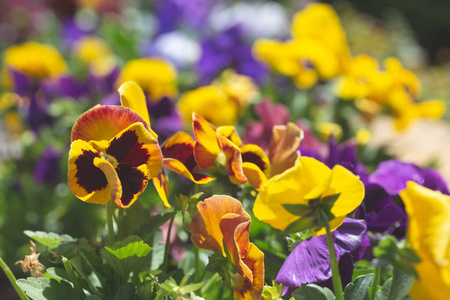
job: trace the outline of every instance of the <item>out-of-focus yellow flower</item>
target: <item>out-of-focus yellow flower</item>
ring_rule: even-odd
[[[368,129],[364,128],[360,128],[356,133],[356,136],[355,136],[358,143],[358,144],[363,145],[364,145],[368,144],[371,138],[371,133]]]
[[[217,87],[212,85],[208,86],[204,86],[188,92],[183,95],[178,102],[178,106],[187,124],[192,121],[192,113],[194,112],[200,115],[215,126],[234,125],[238,119],[238,106],[236,102],[229,98],[225,92]]]
[[[296,13],[293,19],[291,27],[291,31],[294,38],[300,40],[304,40],[308,39],[317,41],[327,46],[338,57],[339,67],[338,72],[342,72],[345,68],[347,62],[350,57],[350,53],[345,32],[341,24],[338,16],[332,7],[329,5],[321,3],[311,3],[303,10]]]
[[[117,65],[115,57],[106,43],[100,38],[96,36],[90,35],[84,37],[77,42],[74,49],[74,53],[76,57],[77,57],[89,67],[91,71],[95,76],[102,77],[108,75]]]
[[[55,78],[67,72],[67,66],[63,58],[56,48],[47,44],[42,44],[35,42],[28,42],[23,44],[11,46],[4,51],[3,58],[3,65],[4,67],[2,75],[3,84],[10,87],[12,82],[11,75],[8,70],[11,68],[23,73],[28,76],[38,79]]]
[[[407,240],[410,247],[414,250],[421,260],[415,267],[419,277],[414,283],[409,295],[412,300],[426,299],[445,300],[450,299],[450,197],[439,192],[425,188],[414,182],[408,182],[406,189],[400,192],[400,196],[404,203],[408,218]]]
[[[389,73],[379,70],[379,64],[375,59],[367,55],[359,55],[350,60],[348,66],[347,71],[337,84],[336,89],[338,96],[344,99],[356,99],[361,98],[368,99],[379,105],[385,104],[388,93],[392,86],[392,77]]]
[[[175,67],[169,62],[161,58],[143,58],[129,61],[123,68],[119,77],[117,84],[118,86],[127,81],[133,81],[139,85],[149,96],[151,101],[158,102],[163,97],[174,97],[178,91],[176,85],[177,72]]]
[[[330,5],[314,3],[309,5],[305,10],[299,12],[295,15],[292,27],[292,31],[293,39],[286,42],[265,39],[257,40],[254,45],[253,49],[257,57],[258,57],[276,71],[284,75],[291,77],[297,86],[301,89],[307,89],[313,86],[319,78],[323,80],[329,80],[341,74],[345,68],[349,57],[349,52],[345,34],[341,26],[338,18]]]
[[[236,102],[236,103],[240,109],[246,108],[250,103],[253,100],[259,95],[259,90],[257,86],[251,78],[247,76],[237,74],[233,69],[226,69],[221,75],[218,79],[213,82],[213,84],[224,91],[228,98]]]
[[[327,166],[315,159],[308,157],[299,157],[293,167],[280,174],[273,177],[263,186],[255,201],[253,209],[255,217],[277,229],[284,230],[290,225],[304,216],[308,216],[308,220],[305,220],[306,226],[304,229],[312,228],[315,235],[320,235],[326,233],[325,229],[316,227],[318,217],[314,215],[314,207],[320,203],[321,199],[338,196],[331,209],[334,219],[328,219],[329,223],[330,229],[334,230],[341,225],[347,215],[359,206],[364,197],[364,186],[357,176],[353,174],[342,166],[336,165],[331,171]],[[294,214],[287,210],[283,205],[298,205],[303,206],[304,215]]]
[[[329,136],[332,135],[337,141],[341,138],[343,134],[342,129],[340,125],[336,123],[326,122],[318,122],[317,127],[318,133],[320,138],[325,141],[328,141]]]

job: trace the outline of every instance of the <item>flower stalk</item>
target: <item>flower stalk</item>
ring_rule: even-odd
[[[330,257],[330,263],[332,271],[332,282],[336,299],[337,300],[344,300],[341,279],[339,271],[338,262],[336,258],[336,256],[333,239],[331,232],[330,227],[328,222],[325,222],[326,233],[327,239],[327,244]]]
[[[19,296],[21,300],[29,300],[29,298],[21,288],[16,284],[16,280],[17,280],[9,267],[0,256],[0,265],[3,270],[5,273],[8,279],[14,288],[16,292]]]
[[[113,201],[109,201],[106,205],[106,213],[107,229],[108,233],[107,234],[108,240],[108,244],[111,245],[115,242],[115,238],[113,220]]]

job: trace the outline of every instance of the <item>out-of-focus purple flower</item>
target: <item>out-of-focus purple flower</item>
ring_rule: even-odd
[[[394,159],[380,163],[375,171],[369,176],[368,181],[371,183],[376,183],[383,187],[389,195],[398,195],[400,191],[406,188],[407,181],[413,181],[428,188],[435,190],[438,190],[448,195],[449,193],[447,185],[438,172],[430,168],[425,170],[411,163],[402,162]]]
[[[207,84],[218,74],[226,68],[231,68],[235,69],[237,73],[251,77],[257,82],[261,83],[265,81],[268,73],[266,67],[261,64],[253,58],[251,47],[246,43],[242,33],[242,28],[238,24],[225,30],[214,37],[206,39],[201,43],[202,53],[197,65],[197,69],[202,83]]]
[[[327,281],[331,279],[332,273],[326,239],[326,235],[322,235],[302,242],[293,250],[284,263],[279,272],[275,281],[282,284],[285,288],[283,296],[288,296],[297,288],[301,286],[301,284],[312,283],[329,286]],[[350,253],[358,249],[363,241],[366,230],[366,226],[363,221],[354,219],[347,218],[341,226],[332,232],[336,256],[339,261],[339,268],[343,286],[351,282],[353,270],[353,258]]]
[[[366,169],[364,165],[360,163],[357,158],[356,147],[357,146],[356,141],[350,140],[340,145],[332,135],[330,135],[328,145],[329,146],[327,159],[325,161],[326,165],[331,168],[338,164],[343,166],[355,174],[360,176],[360,178],[363,183],[367,182],[368,174]]]
[[[155,2],[155,10],[159,26],[158,33],[161,34],[173,31],[177,29],[177,27],[186,27],[197,31],[204,29],[204,25],[213,7],[219,0],[159,0]]]
[[[361,210],[359,212],[359,217],[365,219],[367,226],[369,232],[392,234],[396,228],[397,229],[400,224],[406,222],[406,214],[403,208],[395,204],[391,195],[389,195],[383,187],[374,183],[369,183],[365,185],[366,191]],[[398,236],[399,239],[405,236]]]
[[[288,109],[285,105],[281,104],[272,104],[268,98],[265,98],[263,101],[254,107],[255,113],[259,116],[260,121],[251,121],[247,122],[247,123],[243,140],[245,144],[255,144],[259,146],[264,150],[268,147],[272,134],[273,126],[278,125],[285,125],[289,122],[290,118],[290,113]]]
[[[67,18],[61,22],[60,33],[64,45],[66,49],[68,49],[70,52],[73,48],[74,44],[78,41],[84,36],[89,34],[93,34],[93,29],[89,30],[81,28],[77,22],[75,18]]]
[[[59,183],[61,179],[61,175],[59,165],[60,160],[62,156],[62,153],[58,151],[51,147],[47,147],[44,151],[42,155],[37,162],[35,167],[33,176],[35,181],[40,184],[44,183],[47,184],[55,184]]]
[[[38,133],[41,126],[51,123],[53,118],[49,115],[48,110],[49,101],[47,96],[40,88],[40,82],[33,78],[28,76],[21,72],[11,68],[10,71],[14,84],[14,91],[24,99],[19,108],[22,113],[25,117],[28,127],[36,133]]]

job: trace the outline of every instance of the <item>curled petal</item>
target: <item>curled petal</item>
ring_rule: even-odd
[[[242,169],[242,158],[241,153],[238,147],[233,143],[231,141],[220,135],[217,135],[220,145],[222,152],[224,155],[224,163],[220,162],[225,165],[227,171],[230,178],[234,183],[239,184],[244,184],[248,181]]]
[[[160,174],[152,179],[153,184],[158,194],[163,201],[163,208],[167,209],[171,207],[168,201],[167,196],[168,195],[170,191],[168,183],[167,177],[165,174],[164,169]]]
[[[281,173],[291,167],[294,166],[295,162],[299,156],[299,152],[297,150],[304,135],[302,131],[298,126],[290,122],[286,125],[280,125],[274,126],[271,140],[268,149],[269,157],[271,164],[271,170],[270,177]]]
[[[112,165],[107,160],[96,157],[95,157],[93,161],[94,166],[100,169],[104,174],[108,183],[109,188],[111,196],[111,199],[116,202],[121,200],[122,194],[122,188],[121,183],[117,174],[117,173]]]
[[[262,172],[265,176],[267,178],[269,178],[271,169],[271,165],[269,159],[262,149],[258,146],[253,144],[249,144],[242,146],[240,149],[242,157],[242,159],[244,163],[248,162],[253,164],[257,166]]]
[[[234,295],[235,299],[243,299],[247,300],[260,299],[263,290],[264,284],[264,253],[259,249],[252,243],[250,243],[246,256],[243,258],[243,262],[252,273],[252,281],[250,281],[246,278],[240,274],[236,274],[233,278],[234,291]]]
[[[110,200],[111,196],[110,190],[108,187],[108,182],[106,177],[102,170],[93,165],[96,158],[100,158],[100,153],[87,142],[80,140],[76,140],[71,144],[71,148],[69,153],[68,168],[68,184],[73,193],[80,199],[87,202],[101,204],[105,204]]]
[[[449,299],[450,293],[450,197],[439,192],[428,189],[414,182],[411,181],[407,183],[407,188],[399,194],[405,205],[405,208],[409,218],[407,240],[410,246],[417,254],[421,260],[415,267],[419,275],[419,279],[415,281],[411,290],[410,295],[413,300],[420,299]]]
[[[220,147],[216,131],[212,128],[204,118],[197,114],[193,112],[193,131],[196,141],[194,149],[194,153],[195,159],[198,165],[201,169],[205,169],[211,167],[215,162],[220,152]]]
[[[225,257],[225,253],[223,245],[223,239],[224,237],[220,228],[220,222],[223,217],[228,214],[235,214],[243,217],[248,220],[252,219],[245,211],[239,201],[231,197],[223,195],[216,195],[198,203],[198,213],[193,218],[190,227],[192,234],[191,239],[195,246],[199,248],[215,251],[224,255]]]
[[[185,177],[198,184],[205,184],[215,179],[215,178],[202,174],[197,173],[198,166],[194,157],[194,150],[195,142],[189,134],[184,132],[178,132],[167,140],[162,147],[162,151],[164,158],[163,165],[169,169]]]
[[[243,171],[246,177],[250,183],[258,192],[267,181],[267,177],[266,176],[257,165],[248,162],[244,162],[242,165]]]
[[[150,120],[146,100],[145,95],[141,87],[133,81],[127,81],[120,86],[118,90],[120,97],[121,105],[131,109],[141,116],[148,126],[148,129],[152,136],[157,140],[158,136],[150,127]]]
[[[71,136],[71,140],[72,142],[78,139],[86,141],[91,141],[110,140],[123,130],[132,124],[138,122],[142,123],[147,131],[148,130],[148,126],[144,119],[131,109],[119,106],[103,106],[97,105],[84,113],[78,118],[72,129]]]
[[[222,126],[217,128],[216,132],[221,135],[225,137],[235,144],[237,147],[241,147],[242,143],[242,141],[234,126]]]

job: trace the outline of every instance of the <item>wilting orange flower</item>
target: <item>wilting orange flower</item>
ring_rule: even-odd
[[[234,299],[260,299],[264,284],[264,253],[253,244],[249,242],[249,234],[251,219],[249,215],[245,211],[239,201],[231,197],[222,195],[216,195],[198,204],[198,214],[193,217],[190,227],[192,234],[191,239],[195,246],[199,248],[216,251],[224,256],[228,252],[234,265],[235,265],[238,273],[233,276],[234,294]]]
[[[79,117],[72,130],[72,142],[69,157],[68,183],[70,188],[79,199],[92,203],[106,204],[112,198],[119,207],[129,207],[144,190],[147,185],[148,180],[156,176],[161,172],[162,158],[161,150],[157,141],[150,132],[147,123],[136,113],[130,109],[118,106],[96,106]]]

